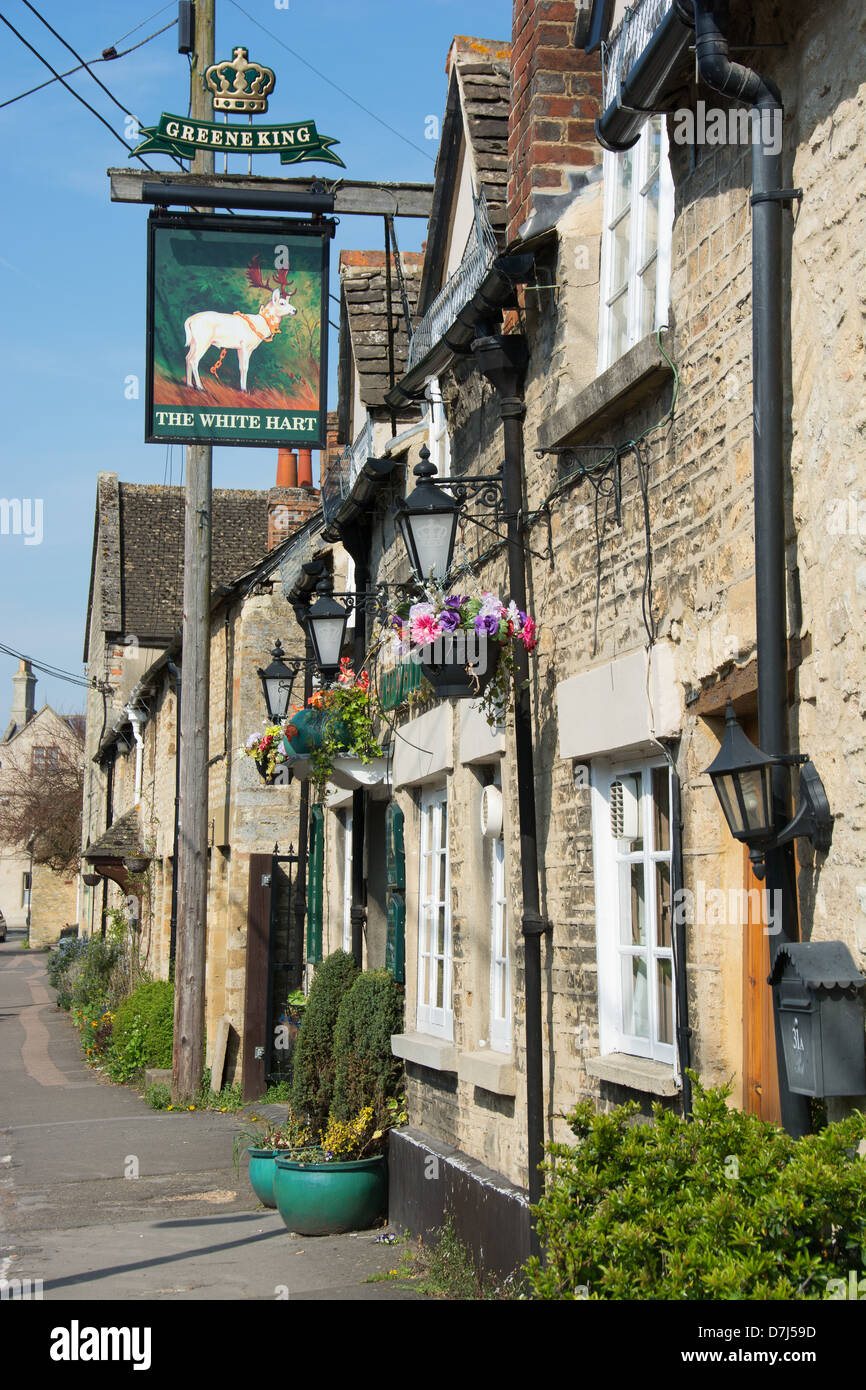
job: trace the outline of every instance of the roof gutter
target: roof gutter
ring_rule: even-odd
[[[380,486],[390,477],[398,462],[395,458],[380,458],[372,457],[367,459],[353,485],[349,496],[345,499],[336,515],[322,533],[324,539],[332,541],[344,539],[343,534],[346,528],[362,523],[370,511]]]
[[[503,308],[516,306],[515,286],[528,280],[534,265],[534,255],[526,253],[497,257],[478,290],[459,312],[452,323],[427,355],[386,394],[385,401],[393,410],[423,397],[426,385],[431,377],[440,374],[455,356],[469,355],[477,326],[499,316]]]
[[[626,151],[636,143],[648,115],[661,109],[660,103],[693,40],[694,22],[690,0],[674,0],[673,7],[654,31],[648,44],[622,84],[615,101],[610,104],[595,124],[596,138],[605,149],[616,152]]]

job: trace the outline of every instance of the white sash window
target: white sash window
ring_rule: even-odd
[[[448,830],[447,791],[442,788],[423,791],[421,801],[421,824],[418,941],[418,984],[417,1027],[419,1031],[435,1035],[449,1040],[453,1039],[451,908]]]

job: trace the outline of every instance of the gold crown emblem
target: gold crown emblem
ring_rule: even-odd
[[[248,50],[241,46],[234,48],[232,60],[222,60],[213,64],[205,71],[205,84],[214,94],[214,110],[244,114],[268,111],[267,96],[275,87],[275,73],[263,64],[248,61]]]

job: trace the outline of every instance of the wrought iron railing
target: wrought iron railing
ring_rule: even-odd
[[[648,45],[653,33],[673,5],[674,0],[639,0],[627,9],[620,24],[606,42],[602,43],[603,101],[605,109],[614,101],[619,99],[622,85]]]
[[[368,416],[367,422],[351,445],[346,447],[337,462],[327,467],[321,480],[321,495],[323,512],[326,525],[331,522],[348,496],[367,459],[373,455],[373,433],[372,422]]]
[[[409,348],[407,370],[411,369],[426,356],[454,322],[458,314],[481,286],[498,253],[496,236],[490,221],[485,195],[482,189],[480,197],[474,200],[474,221],[461,262],[433,301],[411,337]]]

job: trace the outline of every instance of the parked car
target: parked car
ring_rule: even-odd
[[[5,918],[1,910],[0,913],[0,943],[4,943],[7,938],[7,928]]]

